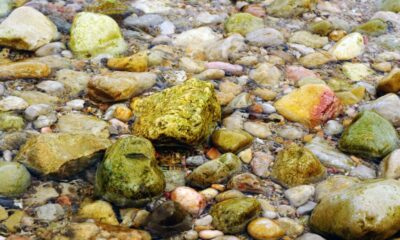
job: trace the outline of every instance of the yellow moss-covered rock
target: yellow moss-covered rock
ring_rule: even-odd
[[[119,223],[113,210],[111,205],[107,202],[100,200],[96,200],[98,201],[91,202],[89,201],[83,202],[81,207],[78,213],[79,216],[83,218],[87,218],[96,220],[102,223],[113,225],[118,225]]]
[[[112,69],[117,70],[136,72],[143,72],[147,71],[148,63],[148,57],[146,52],[140,52],[138,53],[128,57],[116,58],[112,58],[107,61],[107,66]]]
[[[197,144],[203,141],[211,134],[215,127],[221,116],[221,110],[214,92],[213,84],[195,79],[191,79],[180,85],[170,88],[147,97],[134,99],[131,104],[134,114],[137,118],[133,127],[133,132],[148,139],[159,142],[168,142],[175,140],[182,143],[191,144]]]

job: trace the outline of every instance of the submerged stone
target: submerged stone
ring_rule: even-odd
[[[131,137],[122,138],[117,141],[107,150],[103,160],[100,164],[96,172],[95,189],[96,194],[104,199],[113,203],[118,206],[142,206],[161,194],[165,187],[165,182],[164,175],[158,167],[155,158],[155,151],[150,141],[140,137],[129,136]]]
[[[357,33],[352,33],[344,37],[332,47],[329,51],[337,60],[350,60],[364,53],[364,41],[363,36],[359,33],[355,32]]]
[[[253,31],[264,27],[264,24],[262,19],[248,13],[236,13],[227,19],[225,23],[225,30],[229,33],[238,33],[244,36],[248,33],[252,32]]]
[[[227,129],[219,129],[215,131],[214,131],[211,137],[213,144],[224,152],[231,152],[235,153],[243,149],[252,143],[253,139],[251,135],[246,132],[242,130],[236,129],[231,130]]]
[[[60,117],[58,120],[56,127],[59,132],[70,133],[82,133],[93,134],[102,138],[109,138],[109,124],[106,122],[94,116],[90,116],[82,114],[73,113],[69,113]]]
[[[11,112],[0,112],[0,130],[3,131],[18,131],[23,129],[25,125],[24,119],[22,117],[15,114]]]
[[[314,22],[310,24],[309,28],[311,32],[324,36],[328,35],[333,29],[332,23],[330,21],[326,20],[322,20],[320,21]]]
[[[373,19],[369,21],[356,27],[354,31],[359,32],[363,34],[369,34],[367,35],[377,36],[386,33],[388,29],[388,24],[384,21],[381,19]]]
[[[385,11],[400,12],[400,1],[396,0],[383,0],[382,4],[381,5],[381,9]]]
[[[8,162],[0,161],[0,196],[12,197],[16,197],[20,195],[25,192],[31,183],[31,177],[29,173],[25,167],[21,164],[16,162]]]
[[[154,141],[161,142],[169,142],[172,140],[187,144],[199,144],[211,134],[220,118],[221,114],[220,106],[217,101],[212,84],[207,82],[195,79],[191,79],[180,85],[170,88],[164,90],[147,97],[134,99],[131,104],[134,113],[137,118],[132,129],[136,135],[142,136]]]
[[[102,13],[100,14],[112,15],[123,14],[128,11],[128,5],[125,0],[99,0],[95,1],[86,8],[85,10],[89,12]]]
[[[389,74],[378,81],[377,90],[386,93],[397,93],[400,89],[400,68],[394,68]]]
[[[276,17],[284,17],[286,18],[291,17],[298,16],[304,13],[313,9],[317,1],[313,0],[276,0],[272,2],[272,4],[267,7],[267,13]]]

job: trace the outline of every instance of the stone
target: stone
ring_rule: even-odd
[[[73,110],[82,110],[84,108],[85,100],[79,99],[73,99],[75,100],[68,101],[66,104],[66,106],[71,108]]]
[[[314,210],[311,216],[310,221],[311,228],[314,230],[330,236],[336,236],[345,239],[385,239],[390,237],[396,233],[399,229],[400,213],[400,203],[397,197],[400,192],[400,184],[395,180],[384,180],[378,179],[356,184],[342,191],[333,194],[328,198],[323,198]]]
[[[0,221],[6,220],[8,218],[8,214],[7,210],[3,207],[0,207]]]
[[[342,69],[343,73],[351,80],[354,81],[358,81],[363,80],[374,73],[374,71],[369,68],[366,64],[358,63],[351,63],[347,62],[343,64]]]
[[[86,7],[86,11],[90,12],[94,12],[109,15],[115,15],[122,14],[126,13],[128,9],[128,5],[122,0],[111,0],[113,1],[107,0],[100,0],[95,2],[94,2],[89,5]]]
[[[316,234],[312,233],[304,233],[304,234],[297,238],[296,240],[324,240],[326,239]]]
[[[92,134],[97,136],[101,138],[108,138],[110,134],[109,131],[109,124],[106,122],[94,116],[91,116],[78,113],[69,113],[60,117],[59,118],[56,127],[57,130],[62,133],[67,133]]]
[[[257,218],[250,222],[248,226],[247,227],[247,231],[251,237],[252,237],[257,240],[271,240],[278,239],[282,238],[285,234],[285,233],[281,227],[274,221],[267,218]]]
[[[1,100],[0,101],[0,111],[6,111],[19,110],[23,110],[27,108],[28,107],[28,103],[23,99],[19,97],[11,96],[7,96],[9,97],[6,97]]]
[[[377,90],[386,93],[397,93],[400,89],[400,68],[394,68],[388,75],[378,81]]]
[[[91,202],[92,201],[85,201],[82,203],[78,212],[78,216],[82,218],[86,218],[93,219],[100,222],[101,223],[113,225],[118,225],[119,223],[116,217],[116,215],[112,207],[112,205],[107,202],[100,200],[99,200]]]
[[[1,178],[0,181],[0,195],[7,197],[17,197],[24,193],[27,190],[31,183],[31,177],[29,173],[25,167],[21,164],[16,162],[8,162],[0,161],[0,174]]]
[[[265,187],[264,187],[261,179],[251,173],[245,172],[246,173],[241,173],[236,175],[232,177],[228,183],[227,188],[230,189],[234,189],[242,192],[249,193],[254,193],[265,194],[266,192]]]
[[[289,38],[289,42],[291,43],[295,43],[304,45],[308,47],[315,48],[321,48],[329,42],[327,37],[322,37],[318,35],[310,33],[311,32],[305,31],[297,31]]]
[[[108,66],[110,69],[117,70],[135,72],[145,72],[147,71],[148,61],[147,53],[145,52],[140,52],[128,57],[114,58],[108,59],[107,64],[107,68]]]
[[[201,28],[197,28],[182,32],[181,34],[177,35],[173,42],[174,45],[186,49],[198,49],[203,50],[207,45],[208,44],[215,42],[221,39],[221,35],[215,32],[209,27],[199,27]]]
[[[400,178],[400,149],[396,149],[382,160],[380,163],[379,168],[379,176],[382,178],[391,178],[396,179]]]
[[[199,237],[202,239],[213,239],[217,237],[223,236],[224,234],[223,232],[216,230],[203,230],[199,232]]]
[[[377,176],[375,169],[372,168],[364,165],[362,164],[361,164],[350,170],[349,176],[358,177],[356,178],[363,179],[375,179]]]
[[[95,183],[95,191],[96,195],[118,206],[143,206],[154,198],[159,196],[163,191],[165,187],[165,179],[163,174],[157,165],[155,158],[155,151],[151,142],[146,139],[139,137],[129,136],[131,137],[121,138],[114,143],[106,152],[103,160],[97,169]]]
[[[201,72],[205,70],[205,69],[204,65],[200,62],[187,57],[183,57],[179,59],[179,67],[185,71],[189,73],[194,73],[196,74]]]
[[[205,216],[195,220],[194,223],[195,226],[207,226],[211,225],[212,221],[212,217],[211,215],[207,215]]]
[[[245,131],[237,129],[232,130],[226,129],[217,129],[219,130],[215,130],[211,136],[211,140],[214,145],[222,151],[225,152],[229,152],[236,153],[242,150],[248,146],[253,142],[253,137]]]
[[[370,159],[382,158],[384,157],[397,148],[399,139],[396,131],[390,122],[385,119],[376,113],[371,111],[364,111],[357,116],[349,127],[345,130],[340,139],[338,146],[340,150],[365,158]]]
[[[229,199],[218,203],[212,206],[210,213],[213,218],[213,222],[212,223],[215,228],[227,234],[233,234],[240,233],[245,230],[247,224],[261,213],[261,207],[259,202],[255,198],[241,198]]]
[[[334,146],[330,145],[327,141],[319,137],[314,137],[312,141],[306,144],[304,147],[311,151],[314,155],[318,157],[318,158],[324,166],[337,168],[339,169],[350,170],[354,167],[354,163],[349,156],[337,150]]]
[[[364,42],[363,38],[361,34],[356,32],[357,33],[352,33],[344,37],[332,47],[329,51],[337,60],[350,60],[363,54],[364,50]]]
[[[49,76],[51,72],[51,70],[48,65],[42,63],[36,62],[25,61],[22,61],[18,62],[14,62],[1,65],[0,66],[0,80],[4,80],[27,79],[32,79],[30,78],[37,79],[43,78]]]
[[[33,125],[35,129],[39,129],[47,127],[49,127],[52,125],[57,121],[57,117],[55,113],[51,113],[47,115],[40,115],[33,123]]]
[[[224,25],[226,33],[238,33],[244,36],[249,33],[255,30],[263,28],[264,26],[263,20],[260,18],[255,16],[248,13],[236,13],[231,16],[225,21],[225,25]]]
[[[81,171],[92,164],[94,162],[103,154],[100,153],[110,145],[110,140],[100,138],[90,134],[51,133],[41,134],[33,136],[22,146],[14,160],[22,163],[33,172],[42,176],[47,176],[61,178],[69,177]]]
[[[318,34],[322,36],[327,36],[331,31],[332,33],[333,28],[332,23],[328,20],[319,20],[321,21],[316,21],[310,24],[309,26],[309,30],[314,33]]]
[[[241,57],[240,53],[248,48],[245,43],[245,39],[241,34],[235,33],[228,37],[220,40],[212,41],[208,42],[206,49],[205,47],[205,52],[206,56],[209,61],[224,61],[229,62],[229,60],[237,59]]]
[[[303,137],[303,131],[295,127],[290,126],[286,126],[284,127],[278,131],[278,135],[283,138],[291,140],[299,139]]]
[[[317,184],[315,188],[315,198],[317,202],[320,202],[323,198],[327,197],[328,198],[333,194],[337,193],[354,185],[361,182],[361,180],[355,177],[351,177],[342,175],[334,175],[329,177],[325,180]]]
[[[262,28],[250,32],[246,34],[246,39],[249,43],[251,45],[262,47],[273,47],[281,45],[285,43],[285,40],[283,34],[277,30],[273,28]]]
[[[81,12],[75,16],[70,32],[70,39],[69,46],[73,53],[79,57],[94,57],[101,54],[117,55],[123,53],[127,48],[127,44],[124,40],[118,25],[111,17],[101,14],[86,12]]]
[[[269,153],[265,153],[260,151],[256,151],[258,152],[255,152],[252,160],[250,164],[251,164],[251,168],[253,173],[257,176],[264,178],[268,177],[270,174],[269,167],[273,160],[273,156]]]
[[[314,68],[322,66],[328,63],[336,60],[335,57],[328,52],[320,50],[313,53],[308,54],[304,56],[299,59],[299,63],[303,66],[309,68]]]
[[[195,190],[189,187],[182,186],[174,189],[171,193],[171,200],[177,202],[187,211],[193,215],[200,215],[206,206],[207,202],[204,196],[199,193]]]
[[[45,45],[36,50],[35,53],[37,56],[42,57],[52,55],[58,55],[64,50],[66,50],[66,47],[64,43],[60,42],[53,42]]]
[[[288,217],[278,218],[277,222],[284,231],[286,236],[293,238],[295,238],[300,235],[304,232],[304,226],[297,221]]]
[[[11,112],[0,112],[0,130],[3,131],[18,131],[22,130],[25,126],[25,122],[24,122],[23,118]]]
[[[381,9],[385,11],[389,11],[398,13],[399,11],[400,13],[400,5],[399,1],[393,0],[383,0],[381,5]]]
[[[297,82],[303,79],[304,78],[318,78],[318,75],[314,73],[314,71],[304,68],[305,67],[291,65],[286,67],[286,77],[289,81],[293,82]]]
[[[272,168],[271,177],[278,182],[283,185],[289,187],[293,187],[305,184],[315,183],[323,179],[326,175],[326,169],[312,152],[295,144],[291,144],[283,150],[279,152],[274,164]]]
[[[64,90],[64,85],[61,83],[60,82],[47,80],[48,81],[43,81],[36,85],[37,88],[45,92],[50,95],[60,96],[63,95],[65,88]]]
[[[217,101],[212,84],[207,82],[192,79],[186,81],[181,85],[176,86],[164,90],[147,97],[134,99],[131,104],[132,109],[136,118],[133,128],[133,132],[137,135],[145,137],[153,141],[164,142],[170,142],[172,140],[187,144],[196,144],[200,143],[208,137],[214,129],[221,116],[220,106]],[[187,104],[189,100],[191,104]]]
[[[81,93],[85,92],[87,88],[88,83],[90,79],[90,75],[89,74],[85,72],[81,72],[68,69],[63,69],[56,72],[56,79],[57,81],[62,83],[68,92],[69,96],[77,96]]]
[[[12,9],[12,1],[10,0],[5,0],[0,3],[0,17],[3,17],[7,15]]]
[[[282,0],[280,1],[273,1],[267,8],[267,13],[275,17],[282,17],[286,18],[298,16],[306,12],[311,10],[315,7],[316,1],[314,0]]]
[[[64,211],[64,210],[60,204],[54,204],[50,203],[36,208],[35,211],[37,218],[44,221],[48,221],[48,222],[57,220],[63,216],[65,212]]]
[[[289,120],[301,123],[306,126],[311,128],[324,123],[328,120],[337,116],[341,110],[341,104],[338,98],[336,97],[334,92],[327,86],[319,84],[309,84],[299,88],[284,96],[275,102],[275,107],[279,113]]]
[[[115,110],[113,115],[115,118],[124,122],[128,122],[131,118],[133,114],[132,113],[132,112],[128,107],[124,106],[117,106]]]
[[[12,94],[25,100],[29,105],[40,104],[46,104],[52,106],[56,105],[60,100],[58,97],[49,95],[48,94],[37,91],[13,91]]]
[[[372,19],[367,22],[360,25],[355,28],[354,31],[356,31],[360,33],[369,35],[374,36],[378,36],[383,34],[387,32],[388,28],[388,24],[384,21],[381,19]]]
[[[265,139],[270,136],[272,135],[269,124],[263,122],[255,121],[248,121],[244,123],[244,130],[246,131],[255,137],[263,139]]]
[[[148,230],[154,235],[159,236],[163,238],[178,234],[184,231],[190,230],[192,227],[192,219],[189,213],[181,207],[178,203],[171,201],[166,201],[156,207],[152,213],[150,214],[146,228]]]
[[[329,136],[333,136],[338,135],[343,132],[343,125],[338,122],[339,121],[333,120],[328,120],[324,127],[324,133]]]
[[[153,73],[139,73],[123,72],[116,71],[101,75],[95,76],[91,78],[88,84],[88,96],[94,100],[104,102],[112,102],[126,100],[138,95],[145,91],[149,89],[155,84],[157,76]]]
[[[284,192],[285,197],[290,201],[291,205],[298,207],[303,205],[308,202],[309,199],[313,197],[315,190],[314,186],[310,185],[300,185],[289,189]]]
[[[159,25],[164,21],[164,18],[158,14],[146,14],[139,17],[134,14],[124,19],[124,25],[131,28],[140,28],[148,32],[151,32],[151,28],[155,28]]]
[[[279,69],[275,66],[271,64],[267,63],[262,63],[264,64],[261,64],[255,69],[250,72],[249,77],[262,86],[275,86],[279,84],[279,80],[281,79],[282,75],[282,74]]]
[[[20,223],[21,223],[22,218],[26,216],[26,214],[24,211],[20,210],[15,210],[9,217],[9,218],[2,223],[6,228],[9,232],[15,233],[16,232],[20,229],[21,225]]]
[[[0,24],[0,45],[22,50],[33,51],[55,39],[58,35],[57,28],[49,19],[40,12],[33,8],[24,6],[16,9]]]
[[[221,183],[227,180],[229,177],[238,172],[242,170],[242,165],[240,159],[235,155],[231,153],[226,153],[217,159],[207,162],[194,169],[192,173],[187,177],[189,184],[195,187],[205,188],[210,186],[215,183]]]
[[[277,95],[277,93],[273,91],[266,88],[256,88],[253,92],[253,94],[261,98],[266,101],[270,101],[275,99]]]

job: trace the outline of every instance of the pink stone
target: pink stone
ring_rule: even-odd
[[[226,72],[228,72],[237,75],[241,74],[243,71],[243,67],[240,65],[236,65],[224,62],[209,62],[204,66],[209,69],[218,69],[223,70]]]
[[[193,215],[199,215],[202,213],[206,206],[207,202],[204,196],[193,189],[189,187],[183,186],[182,186],[175,188],[171,193],[171,200],[176,202],[180,204],[184,209]]]

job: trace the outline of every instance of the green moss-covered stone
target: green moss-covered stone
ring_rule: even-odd
[[[275,0],[272,4],[267,7],[267,13],[276,17],[283,17],[287,18],[289,17],[298,16],[304,13],[313,9],[317,1],[315,0]]]
[[[69,45],[74,54],[75,54],[79,57],[93,57],[100,54],[106,54],[117,55],[122,53],[127,49],[127,45],[123,38],[118,24],[111,18],[109,16],[95,13],[85,12],[81,12],[75,16],[71,29],[71,36]]]
[[[221,110],[216,98],[213,86],[211,83],[195,79],[191,79],[180,85],[170,88],[147,97],[134,99],[131,105],[134,113],[137,118],[132,129],[136,135],[142,136],[150,140],[165,143],[172,140],[187,144],[198,144],[205,140],[210,135],[214,129],[221,116]]]
[[[253,137],[248,133],[242,130],[236,129],[232,130],[226,129],[219,129],[215,131],[214,131],[211,137],[212,143],[217,147],[224,152],[231,152],[235,153],[250,145],[253,141]]]
[[[382,2],[381,9],[385,11],[400,12],[400,1],[398,0],[385,0]]]
[[[31,181],[31,177],[29,173],[25,167],[21,164],[16,162],[8,162],[0,161],[0,195],[8,197],[15,197],[25,192],[30,185]]]
[[[3,131],[18,131],[23,129],[25,125],[25,123],[22,117],[10,112],[0,112],[0,130]]]
[[[96,172],[95,189],[95,194],[112,203],[118,206],[142,206],[148,202],[153,198],[159,196],[163,191],[165,187],[164,175],[158,167],[155,158],[155,151],[150,141],[144,138],[131,136],[131,137],[122,138],[117,141],[107,150],[103,160],[100,164]]]
[[[106,149],[110,144],[109,140],[90,134],[53,133],[46,134],[39,134],[31,137],[21,148],[14,160],[22,163],[33,172],[43,176],[47,176],[61,178],[69,177],[81,171],[92,164],[102,156],[102,151]]]
[[[264,24],[262,19],[251,14],[247,13],[238,13],[231,16],[226,20],[225,25],[225,30],[229,33],[238,33],[244,36],[248,33],[253,31],[264,27]]]
[[[400,182],[396,180],[373,180],[366,182],[357,184],[338,192],[332,194],[322,200],[313,211],[310,220],[311,228],[315,231],[326,235],[328,239],[335,239],[337,238],[349,240],[368,240],[387,239],[400,230]]]
[[[126,13],[128,9],[128,5],[125,0],[96,0],[98,1],[93,1],[93,3],[86,7],[86,11],[91,12],[99,13],[109,15],[113,15],[122,14]]]
[[[362,157],[370,159],[378,158],[382,158],[394,150],[395,150],[398,145],[398,136],[396,131],[390,122],[374,112],[370,111],[365,111],[357,116],[354,122],[344,132],[339,142],[339,149],[346,152]]]
[[[333,27],[330,21],[326,20],[322,20],[320,21],[314,22],[309,25],[309,30],[314,33],[324,36],[328,35],[333,29]]]
[[[283,185],[287,187],[292,187],[304,184],[308,184],[317,182],[323,179],[326,175],[326,168],[322,165],[318,159],[312,152],[305,148],[299,146],[295,144],[291,144],[283,150],[279,152],[271,173],[271,177]]]
[[[359,33],[375,36],[383,34],[386,32],[387,32],[388,26],[388,24],[384,21],[381,19],[373,19],[369,21],[356,27],[354,31],[361,32]]]
[[[257,199],[253,198],[236,198],[223,201],[216,204],[211,208],[210,213],[213,218],[212,225],[217,229],[227,234],[235,234],[244,231],[248,223],[255,218],[261,213],[261,206]]]
[[[186,178],[192,186],[198,187],[205,188],[209,186],[214,183],[220,183],[227,180],[229,176],[233,175],[233,174],[238,172],[242,169],[242,165],[240,159],[235,155],[231,153],[226,153],[219,158],[215,160],[209,161],[194,169],[192,173]]]

